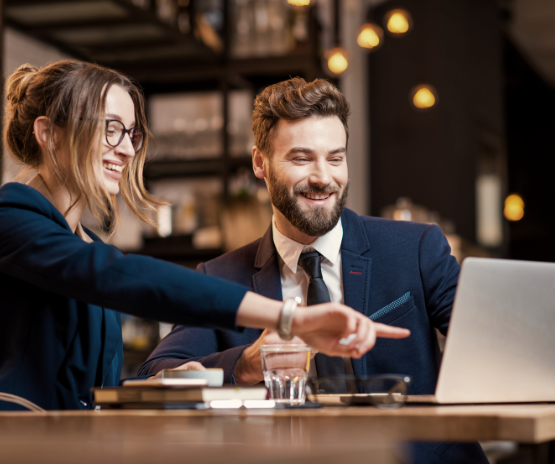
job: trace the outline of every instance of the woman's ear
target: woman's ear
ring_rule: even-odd
[[[48,139],[50,135],[52,129],[50,121],[46,116],[41,116],[36,119],[35,120],[33,125],[34,133],[37,142],[42,149],[47,149]]]
[[[264,179],[267,175],[266,170],[266,164],[268,161],[259,149],[255,145],[252,150],[253,166],[253,170],[256,177],[260,179]]]

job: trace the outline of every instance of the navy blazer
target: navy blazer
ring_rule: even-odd
[[[91,386],[118,386],[123,357],[120,311],[138,316],[167,322],[230,330],[236,329],[236,312],[248,288],[226,280],[209,277],[182,267],[144,256],[122,254],[117,248],[103,243],[88,230],[95,243],[86,243],[72,232],[62,214],[42,195],[34,189],[23,184],[9,183],[0,188],[0,391],[22,396],[46,409],[86,409],[92,407]],[[0,401],[0,409],[21,409],[13,404]]]
[[[352,361],[354,373],[359,376],[382,373],[409,374],[412,379],[411,390],[412,394],[434,394],[441,357],[434,328],[445,334],[447,330],[459,272],[459,267],[441,230],[434,225],[386,220],[379,218],[359,216],[346,208],[342,216],[343,238],[341,247],[344,300],[346,304],[376,321],[410,329],[412,336],[403,340],[378,339],[375,347],[360,359]],[[224,369],[226,383],[233,383],[233,369],[243,350],[260,336],[261,330],[248,329],[240,334],[223,331],[176,326],[154,351],[140,369],[139,374],[155,373],[162,369],[175,367],[188,360],[197,360],[207,367],[220,367]],[[222,277],[252,288],[256,292],[274,299],[282,299],[278,258],[270,227],[262,239],[199,266],[198,270],[207,274]]]
[[[344,303],[376,321],[410,329],[411,337],[401,340],[378,339],[374,348],[360,359],[352,361],[354,373],[359,376],[383,373],[409,374],[412,379],[411,394],[434,394],[440,363],[440,353],[434,328],[446,335],[460,267],[452,255],[446,238],[437,226],[417,223],[393,221],[379,218],[359,216],[346,208],[342,214],[343,238],[341,248]],[[224,368],[225,383],[234,383],[233,374],[236,363],[244,349],[260,336],[261,330],[247,329],[241,334],[226,331],[175,326],[170,334],[166,336],[139,370],[139,374],[153,374],[165,368],[173,368],[192,360],[201,362],[204,366]],[[278,257],[270,228],[261,239],[199,266],[198,270],[207,274],[222,277],[252,288],[256,292],[274,299],[282,299]],[[429,443],[411,443],[409,447],[409,460],[415,464],[487,464],[487,460],[479,444]]]

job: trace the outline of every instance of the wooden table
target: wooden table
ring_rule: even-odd
[[[0,463],[83,464],[159,463],[168,462],[244,464],[256,463],[275,464],[284,462],[310,464],[357,462],[366,462],[390,464],[400,462],[398,457],[399,443],[408,440],[431,441],[451,441],[504,440],[535,445],[555,439],[555,405],[489,405],[481,406],[406,407],[396,410],[381,410],[369,407],[291,410],[209,411],[126,411],[50,412],[45,414],[26,412],[0,413]]]

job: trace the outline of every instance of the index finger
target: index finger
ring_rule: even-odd
[[[394,339],[398,339],[407,338],[411,334],[410,330],[403,328],[388,325],[380,323],[374,323],[375,328],[377,337]]]

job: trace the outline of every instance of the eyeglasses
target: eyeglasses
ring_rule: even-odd
[[[118,120],[106,120],[106,141],[109,146],[114,147],[118,146],[123,140],[126,134],[129,134],[135,152],[137,152],[142,148],[144,137],[143,131],[137,127],[133,127],[129,129],[126,129],[123,123]]]
[[[339,377],[326,377],[309,379],[306,389],[307,397],[310,401],[317,402],[327,405],[343,405],[347,406],[356,404],[373,405],[379,408],[397,408],[405,404],[409,385],[411,380],[409,376],[386,374],[364,377],[343,376]]]

